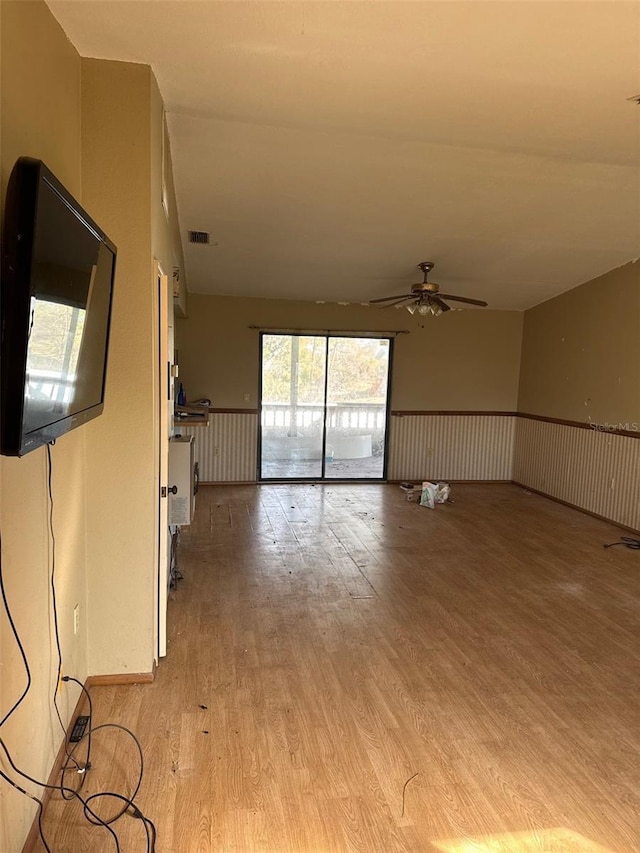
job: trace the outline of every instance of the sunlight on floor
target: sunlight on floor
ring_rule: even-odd
[[[456,839],[434,842],[434,846],[444,853],[611,853],[611,851],[577,833],[565,828],[553,828],[532,831],[486,836],[476,840],[470,839]]]

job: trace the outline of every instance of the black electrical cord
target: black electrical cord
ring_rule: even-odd
[[[82,788],[86,772],[91,769],[91,755],[92,739],[91,734],[93,715],[93,706],[91,697],[89,692],[83,684],[77,679],[71,676],[62,676],[62,682],[73,682],[77,684],[85,695],[88,702],[89,710],[87,732],[87,750],[83,768],[75,771],[81,775],[81,782],[77,789],[78,793]],[[79,765],[73,756],[76,747],[72,748],[71,753],[65,746],[65,751],[67,758],[63,765],[61,772],[61,781],[63,781],[68,770],[69,761],[73,761],[77,769]],[[63,798],[69,800],[73,797],[68,797],[61,791]]]
[[[2,554],[2,539],[0,531],[0,591],[4,607],[12,632],[21,655],[27,678],[27,682],[21,694],[9,710],[0,721],[0,730],[25,699],[31,687],[32,681],[28,659],[12,614],[7,597],[4,581]],[[42,827],[43,801],[23,788],[13,780],[0,768],[0,776],[17,790],[34,801],[38,807],[38,824],[40,837],[46,853],[52,853],[44,836]],[[0,741],[4,749],[4,743],[0,737]]]
[[[640,539],[638,539],[626,536],[621,536],[620,541],[604,545],[603,548],[608,548],[613,547],[617,545],[622,545],[632,550],[640,550]]]
[[[0,531],[0,591],[4,607],[12,632],[21,655],[27,679],[27,683],[21,694],[9,710],[0,721],[0,730],[25,699],[31,687],[32,681],[28,659],[13,617],[6,594],[4,580],[2,554],[2,537]],[[42,819],[44,806],[42,800],[20,786],[13,780],[0,768],[0,776],[18,791],[35,802],[38,807],[38,822],[39,834],[46,853],[51,853],[43,832]],[[4,743],[0,737],[0,743],[6,751]]]
[[[112,796],[113,798],[120,799],[125,802],[125,806],[113,816],[104,822],[111,824],[120,818],[127,810],[131,806],[135,807],[134,801],[139,791],[142,781],[144,773],[144,759],[141,744],[133,732],[124,726],[114,723],[105,723],[88,730],[83,737],[72,749],[72,753],[85,738],[89,737],[95,732],[102,729],[111,728],[123,731],[131,737],[137,747],[140,765],[137,782],[130,797],[125,797],[119,793],[109,792],[99,792],[86,798],[87,804],[94,799],[104,796]]]
[[[60,684],[62,671],[62,656],[57,607],[55,579],[56,563],[56,543],[54,523],[54,503],[52,483],[52,463],[51,450],[52,442],[46,445],[47,459],[47,481],[49,508],[48,519],[49,533],[52,545],[50,581],[55,640],[58,661],[53,696],[53,703],[60,726],[65,737],[65,752],[69,760],[70,755],[66,745],[66,730],[57,702],[57,695]],[[84,781],[84,770],[78,762],[73,759],[76,769],[80,775],[79,791],[83,787]]]
[[[47,444],[48,471],[47,477],[49,504],[49,527],[52,543],[52,558],[51,583],[56,645],[58,656],[58,663],[56,683],[53,700],[59,721],[65,735],[65,751],[67,758],[63,766],[59,788],[62,797],[67,800],[77,797],[83,802],[85,818],[94,825],[102,825],[110,829],[118,847],[118,839],[109,824],[113,823],[125,814],[131,807],[144,823],[147,840],[147,853],[152,853],[155,848],[155,825],[141,813],[134,802],[141,786],[144,773],[144,759],[141,745],[133,732],[122,725],[106,723],[94,728],[92,724],[93,716],[93,708],[90,694],[79,680],[68,676],[61,677],[62,669],[62,654],[59,633],[55,584],[55,566],[56,548],[54,524],[54,502],[52,482],[52,467],[51,444]],[[117,792],[98,792],[83,800],[78,795],[83,786],[86,773],[91,767],[90,759],[92,736],[94,731],[105,728],[115,728],[126,732],[133,740],[138,750],[140,765],[138,780],[130,799]],[[57,704],[57,689],[61,680],[66,682],[71,681],[78,684],[87,697],[89,705],[89,722],[87,730],[79,742],[70,751],[66,743],[66,731]],[[108,820],[101,819],[91,810],[88,803],[101,797],[123,800],[124,804],[123,808]],[[77,790],[67,788],[63,783],[70,761],[74,764],[81,780]],[[74,755],[76,748],[87,738],[87,754],[84,768],[79,764]],[[147,820],[153,828],[153,844],[150,844]]]
[[[0,533],[0,591],[5,611],[14,637],[18,646],[21,655],[27,678],[27,683],[20,696],[9,710],[0,721],[0,729],[4,725],[26,697],[30,689],[32,683],[31,674],[25,650],[21,640],[11,612],[6,594],[4,582],[2,555],[2,538]]]
[[[140,811],[135,802],[141,786],[144,774],[144,754],[139,740],[131,730],[119,724],[111,723],[105,723],[91,729],[84,737],[90,737],[95,732],[101,729],[111,728],[121,730],[130,736],[137,747],[140,764],[140,768],[137,782],[131,795],[127,797],[117,792],[107,791],[99,792],[86,798],[85,807],[85,818],[92,823],[96,823],[92,818],[95,814],[89,807],[89,803],[102,797],[121,800],[124,804],[120,811],[108,819],[103,819],[105,824],[112,824],[126,813],[142,821],[145,831],[147,842],[147,853],[154,853],[157,834],[155,824]]]
[[[5,611],[15,640],[20,652],[27,678],[27,682],[21,694],[9,710],[0,721],[0,728],[2,728],[26,697],[32,685],[31,673],[27,656],[8,602],[4,580],[2,552],[2,536],[0,531],[0,591]],[[31,793],[15,782],[0,768],[0,776],[19,792],[33,800],[38,806],[38,828],[41,841],[47,853],[52,853],[44,835],[42,824],[43,810],[44,806],[42,800]],[[18,769],[15,765],[2,738],[0,736],[0,745],[4,751],[11,766],[18,774],[41,787],[58,789],[58,786],[52,786],[34,779]],[[71,789],[64,789],[70,791],[73,796],[78,796],[76,792]],[[119,852],[119,847],[116,836],[117,851]]]
[[[43,833],[42,825],[43,803],[40,799],[23,788],[8,776],[4,772],[0,767],[0,777],[21,793],[34,801],[38,806],[38,823],[40,838],[45,849],[46,853],[53,853],[47,843]]]
[[[75,790],[64,786],[62,781],[57,785],[52,785],[36,779],[18,768],[15,764],[4,741],[0,737],[0,744],[12,769],[23,778],[43,788],[60,791],[64,799],[77,799],[83,806],[85,818],[94,825],[103,827],[109,831],[114,841],[116,853],[122,853],[118,837],[111,825],[131,809],[130,815],[141,820],[145,828],[147,853],[155,853],[156,831],[154,823],[141,812],[134,802],[141,785],[144,769],[143,751],[138,739],[129,729],[118,724],[107,723],[93,728],[94,732],[100,729],[115,728],[123,731],[132,738],[138,750],[140,759],[140,769],[137,782],[132,795],[128,797],[118,792],[101,791],[84,798]],[[103,797],[122,801],[123,807],[108,819],[100,817],[89,804]],[[25,790],[11,779],[0,769],[0,775],[15,788],[39,804],[39,828],[41,840],[47,851],[51,853],[43,834],[41,822],[43,802]]]
[[[52,483],[52,469],[51,444],[47,444],[46,448],[47,456],[47,480],[49,507],[48,520],[49,530],[52,546],[50,580],[55,639],[58,660],[55,685],[53,696],[53,703],[62,730],[67,734],[57,703],[57,694],[60,683],[62,670],[62,655],[58,619],[55,581],[56,561],[56,542],[54,524],[54,503]]]
[[[40,787],[47,789],[63,791],[63,789],[79,800],[83,805],[85,812],[89,811],[95,820],[96,825],[104,826],[110,833],[113,837],[116,848],[116,853],[121,853],[118,837],[111,827],[90,809],[87,805],[87,801],[72,789],[66,788],[62,785],[52,785],[36,779],[18,768],[14,762],[3,739],[0,737],[0,746],[3,750],[12,769],[23,778]],[[0,771],[5,779],[15,788],[41,804],[41,801],[22,789],[22,788]],[[39,828],[41,840],[49,852],[42,830],[41,816],[39,816]]]
[[[51,447],[47,444],[49,513],[49,529],[52,543],[51,580],[52,603],[58,663],[53,702],[59,721],[65,736],[64,747],[67,758],[63,766],[59,785],[52,785],[33,778],[15,765],[4,741],[0,736],[0,745],[12,769],[21,777],[40,787],[59,791],[64,800],[78,799],[82,804],[85,817],[92,824],[103,827],[108,830],[114,841],[116,853],[121,853],[118,836],[110,825],[127,813],[142,821],[145,831],[147,853],[154,853],[157,833],[154,823],[139,810],[134,801],[141,786],[144,770],[144,761],[142,747],[132,731],[118,724],[108,723],[96,727],[92,726],[93,709],[91,697],[85,686],[76,678],[69,676],[62,677],[62,653],[59,632],[55,583],[55,558],[56,547],[53,520],[54,507],[52,481]],[[85,799],[79,795],[86,773],[90,768],[91,741],[93,732],[105,728],[114,728],[122,730],[132,738],[138,750],[140,761],[140,769],[137,782],[131,797],[127,797],[117,792],[104,791],[91,795]],[[66,731],[57,704],[57,691],[61,681],[77,683],[86,696],[89,704],[89,725],[82,739],[69,751],[66,739]],[[24,700],[33,684],[27,656],[9,606],[2,569],[2,541],[0,532],[0,591],[4,607],[17,645],[20,651],[27,679],[27,683],[21,695],[0,721],[0,728],[4,725]],[[33,800],[38,806],[38,826],[40,838],[46,853],[53,853],[45,838],[42,825],[43,801],[29,792],[12,779],[0,768],[0,776],[19,792]],[[124,802],[123,807],[109,819],[104,821],[88,804],[101,797],[108,797]],[[82,779],[76,791],[64,785],[64,778],[71,761]],[[83,768],[75,759],[74,752],[85,738],[87,742],[87,758]]]
[[[96,731],[109,728],[123,731],[131,737],[137,748],[140,762],[140,767],[137,781],[132,794],[128,797],[118,792],[108,791],[97,792],[86,798],[84,805],[85,818],[91,823],[98,825],[104,825],[108,828],[126,813],[140,820],[144,826],[147,844],[147,853],[155,853],[156,831],[154,823],[142,813],[135,803],[135,799],[139,792],[144,774],[144,757],[142,748],[138,739],[132,731],[126,727],[115,723],[105,723],[90,729],[83,737],[90,737]],[[95,812],[90,808],[89,804],[103,797],[120,800],[123,804],[121,809],[108,819],[96,818]]]

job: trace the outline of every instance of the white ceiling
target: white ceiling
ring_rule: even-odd
[[[599,2],[483,2],[374,2],[209,2],[205,0],[48,0],[48,4],[81,55],[147,63],[153,67],[166,104],[182,230],[208,230],[218,246],[184,246],[188,288],[193,292],[358,302],[403,290],[421,277],[414,265],[426,259],[437,263],[431,277],[446,291],[488,300],[491,308],[524,309],[640,256],[640,107],[626,99],[640,93],[640,2]]]

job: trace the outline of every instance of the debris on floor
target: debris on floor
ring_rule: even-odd
[[[421,487],[408,482],[402,482],[400,485],[401,490],[404,492],[406,501],[418,502],[420,498],[421,492]]]
[[[400,489],[404,492],[406,501],[415,502],[433,509],[437,503],[453,502],[450,498],[450,484],[443,482],[433,483],[429,481],[424,481],[421,485],[417,485],[411,482],[405,481],[400,483]]]
[[[433,483],[425,480],[422,484],[420,501],[420,505],[430,508],[435,508],[436,503],[444,503],[449,501],[450,491],[450,485],[443,482]]]

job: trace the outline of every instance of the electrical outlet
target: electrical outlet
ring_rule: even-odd
[[[433,455],[433,449],[434,448],[430,447],[426,449],[425,454],[428,458],[429,457]]]
[[[80,612],[79,603],[74,607],[73,614],[73,628],[74,634],[76,637],[79,633],[80,627]]]
[[[217,445],[214,449],[214,456],[217,457],[219,456],[219,448]]]
[[[245,402],[249,402],[250,400],[250,394],[248,393],[244,393],[243,397]]]

